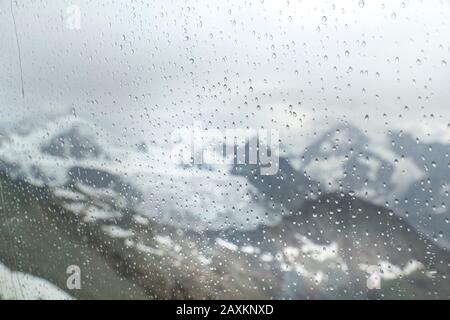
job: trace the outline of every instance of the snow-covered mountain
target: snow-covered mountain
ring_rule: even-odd
[[[256,166],[244,165],[229,167],[211,168],[178,165],[173,159],[170,151],[156,146],[142,148],[117,146],[91,124],[73,116],[58,118],[40,127],[35,125],[24,125],[15,132],[2,133],[0,137],[0,162],[3,170],[13,177],[24,179],[38,186],[47,186],[55,189],[55,194],[65,195],[69,207],[90,218],[109,216],[106,208],[93,208],[73,201],[75,191],[81,189],[95,197],[107,197],[117,206],[135,210],[144,216],[156,218],[162,222],[182,225],[197,229],[237,226],[245,228],[254,228],[259,224],[277,221],[281,215],[300,207],[305,200],[312,198],[321,192],[341,192],[355,195],[374,203],[385,206],[406,217],[419,229],[427,232],[443,245],[447,245],[450,232],[448,203],[450,179],[448,144],[421,142],[408,133],[394,132],[387,135],[385,141],[373,142],[361,131],[350,125],[337,127],[325,133],[303,151],[293,150],[290,155],[281,157],[277,174],[263,177]]]
[[[57,119],[43,126],[10,133],[0,146],[0,163],[4,171],[13,178],[23,179],[37,186],[46,186],[54,189],[54,193],[67,198],[67,206],[89,219],[99,217],[106,218],[110,208],[95,208],[86,203],[73,200],[82,198],[76,191],[82,190],[91,197],[105,197],[113,201],[113,205],[134,210],[144,216],[154,218],[161,222],[186,226],[195,229],[234,227],[253,228],[260,223],[266,223],[276,220],[279,210],[268,208],[254,197],[255,189],[245,178],[227,174],[227,170],[210,170],[196,166],[181,166],[171,159],[171,151],[155,147],[149,148],[119,147],[99,133],[94,126],[73,116]]]
[[[24,179],[37,186],[47,186],[54,189],[55,193],[65,197],[67,206],[90,219],[98,217],[106,218],[111,208],[97,208],[73,199],[82,197],[76,193],[80,190],[92,197],[105,197],[114,206],[135,210],[144,216],[154,218],[161,222],[186,226],[195,229],[220,229],[228,227],[255,228],[258,224],[276,222],[281,215],[295,211],[307,200],[327,192],[341,192],[357,196],[376,204],[384,206],[407,218],[417,228],[447,247],[450,231],[448,203],[450,179],[448,144],[421,142],[406,132],[391,132],[384,141],[375,142],[357,128],[350,125],[337,127],[325,133],[304,150],[294,150],[287,156],[281,156],[277,175],[261,176],[257,166],[243,165],[214,168],[179,165],[172,157],[171,151],[153,146],[123,148],[116,145],[93,125],[74,116],[56,118],[43,126],[25,124],[14,132],[4,132],[0,137],[0,165],[12,177]]]
[[[450,246],[450,226],[449,222],[450,212],[448,207],[449,197],[450,175],[449,159],[450,141],[446,144],[440,142],[430,143],[425,143],[413,138],[413,133],[392,132],[386,136],[383,141],[373,141],[365,134],[355,127],[349,125],[334,128],[320,137],[302,152],[293,151],[287,158],[297,172],[301,172],[312,181],[318,181],[318,188],[324,192],[342,192],[348,194],[352,194],[376,204],[384,206],[409,220],[415,228],[427,233],[428,237],[433,238],[442,245]]]
[[[437,141],[431,142],[423,142],[416,138],[410,133],[394,132],[392,135],[392,148],[397,155],[402,159],[409,159],[421,173],[420,178],[415,180],[404,188],[390,204],[395,211],[409,217],[414,225],[418,225],[425,230],[429,231],[429,236],[433,238],[439,243],[448,247],[450,246],[450,210],[449,206],[450,178],[450,143],[445,143]]]
[[[448,172],[441,161],[449,157],[444,144],[423,146],[406,134],[394,133],[390,143],[373,144],[367,136],[353,127],[342,127],[331,130],[305,150],[280,157],[278,174],[262,176],[257,166],[245,165],[222,167],[181,166],[172,161],[170,151],[152,145],[126,148],[116,145],[89,123],[73,117],[63,117],[41,127],[33,126],[3,134],[0,143],[0,180],[2,189],[2,235],[5,239],[0,246],[0,261],[12,269],[44,279],[64,289],[67,264],[81,264],[88,274],[89,284],[74,297],[195,298],[371,298],[426,298],[450,296],[444,281],[448,276],[450,258],[447,250],[437,245],[430,234],[443,230],[441,239],[449,239],[446,232]],[[367,280],[382,285],[382,291],[370,290]],[[445,218],[442,225],[422,222],[434,220],[436,216]]]

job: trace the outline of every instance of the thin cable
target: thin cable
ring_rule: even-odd
[[[23,98],[25,93],[24,90],[23,70],[22,65],[22,60],[21,55],[20,44],[18,35],[16,22],[13,7],[13,0],[11,0],[10,3],[10,8],[13,22],[15,35],[17,48],[18,52],[19,65],[20,69],[21,90],[22,98]]]
[[[21,91],[22,99],[22,103],[25,95],[24,86],[23,72],[22,61],[20,45],[19,37],[18,34],[16,21],[13,8],[13,0],[10,0],[10,9],[13,22],[15,36],[16,40],[16,44],[18,53],[19,66],[20,70]],[[3,189],[1,183],[0,184],[0,191],[2,203],[2,207],[4,215],[4,217],[6,217],[4,206],[5,205],[3,195]],[[22,298],[25,298],[23,294],[21,285],[19,280],[17,277],[17,281],[22,295]],[[13,256],[14,262],[16,266],[17,269],[17,263],[14,253]],[[14,283],[12,283],[16,296],[17,297],[16,289],[15,288]]]
[[[17,29],[17,26],[13,8],[13,0],[10,0],[10,7],[16,41],[18,56],[20,72],[21,87],[22,103],[24,102],[24,94],[25,96],[24,87],[23,72],[20,45]],[[6,222],[8,219],[6,212],[6,204],[4,200],[3,187],[0,179],[0,196],[2,215]],[[16,257],[13,252],[14,245],[13,247],[12,241],[7,241],[10,239],[5,239],[9,246],[12,254],[12,258],[14,261],[14,263],[16,270],[18,266]],[[15,271],[11,269],[11,282],[14,292],[16,298],[18,298],[16,287],[14,283],[14,279],[13,274]],[[26,299],[23,291],[22,286],[18,277],[16,277],[17,282],[19,286],[19,289],[22,299]]]

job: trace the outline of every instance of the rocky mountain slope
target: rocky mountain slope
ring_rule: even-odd
[[[129,211],[111,218],[87,222],[61,206],[63,199],[48,192],[48,188],[37,188],[23,181],[13,181],[2,174],[3,195],[0,260],[11,269],[31,274],[51,282],[76,298],[158,298],[162,299],[175,298],[260,298],[265,299],[296,298],[449,298],[450,294],[446,281],[449,268],[449,256],[447,251],[438,247],[412,229],[406,222],[384,209],[347,195],[329,194],[308,202],[293,215],[284,217],[281,222],[271,226],[261,226],[252,231],[231,229],[199,232],[159,224]],[[68,265],[79,265],[82,272],[82,285],[80,290],[68,290],[66,286]],[[368,290],[367,281],[374,273],[374,267],[379,268],[381,290]]]
[[[222,168],[181,167],[172,162],[166,150],[150,146],[143,148],[123,148],[110,143],[89,124],[73,117],[57,119],[44,127],[34,127],[2,134],[0,138],[1,225],[0,260],[8,277],[25,274],[55,286],[75,298],[162,298],[252,298],[259,299],[368,298],[449,298],[448,275],[449,270],[447,189],[450,178],[444,164],[449,155],[445,144],[426,145],[406,134],[395,133],[391,146],[374,147],[366,136],[353,127],[337,128],[326,133],[302,152],[281,157],[277,175],[262,176],[257,166],[246,165]],[[80,290],[67,290],[67,268],[72,265],[80,266],[83,284]],[[4,298],[21,297],[28,284],[3,279]]]

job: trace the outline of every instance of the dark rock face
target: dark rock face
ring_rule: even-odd
[[[308,198],[310,194],[318,190],[318,183],[310,179],[303,173],[295,170],[286,158],[281,157],[279,160],[279,171],[274,175],[261,175],[259,166],[243,165],[236,165],[233,169],[232,174],[246,177],[250,184],[256,187],[261,197],[265,199],[267,204],[272,207],[283,209],[278,205],[282,204],[286,208],[292,210],[298,209],[304,202]]]
[[[89,158],[97,158],[102,154],[102,150],[99,145],[88,136],[83,134],[78,128],[74,127],[54,137],[46,144],[41,147],[41,151],[50,155],[61,158],[71,158],[79,160]]]
[[[116,270],[117,266],[112,259],[108,259],[100,249],[91,242],[97,231],[79,221],[69,212],[63,210],[53,199],[46,189],[36,188],[24,182],[18,181],[12,181],[3,176],[1,180],[4,200],[1,221],[0,261],[11,269],[31,274],[47,280],[66,291],[67,267],[71,265],[79,265],[82,271],[82,289],[67,292],[76,298],[89,299],[97,299],[101,298],[110,299],[129,297],[130,298],[143,299],[147,297],[144,291],[129,280],[119,275]],[[86,232],[91,237],[85,238]]]
[[[447,281],[450,259],[447,251],[435,245],[411,228],[407,222],[385,209],[344,194],[326,194],[307,202],[273,226],[262,226],[250,231],[231,230],[196,232],[159,224],[129,212],[106,220],[85,221],[82,215],[63,208],[63,199],[55,195],[48,188],[36,188],[22,181],[13,181],[3,174],[1,180],[3,193],[0,254],[0,260],[11,269],[29,273],[48,280],[77,298],[173,299],[234,298],[250,299],[357,298],[450,298]],[[82,273],[82,285],[80,290],[66,290],[66,268],[70,265],[79,265]],[[366,283],[371,275],[369,267],[380,269],[381,289],[370,290]],[[91,204],[100,205],[99,199],[90,199]]]
[[[257,230],[243,233],[229,230],[224,233],[229,240],[246,245],[257,243],[268,252],[283,252],[283,248],[297,248],[302,252],[294,257],[304,267],[323,272],[329,280],[320,290],[311,290],[312,297],[354,298],[376,297],[405,298],[448,298],[450,291],[444,284],[448,275],[450,259],[447,250],[440,248],[411,228],[407,222],[385,209],[347,195],[335,194],[326,194],[315,200],[306,202],[296,214],[285,217],[280,224],[270,227],[262,226]],[[386,290],[369,290],[366,286],[367,275],[363,270],[365,265],[372,266],[385,266],[386,279],[382,281],[382,288],[403,281],[408,284],[408,292],[406,289],[390,292]],[[405,271],[418,262],[422,265],[417,271],[407,275]],[[396,273],[401,267],[403,271],[394,279],[389,279],[388,273]],[[299,297],[301,292],[305,295],[305,288],[301,287],[294,296]],[[426,272],[435,271],[432,276]]]
[[[402,213],[409,215],[414,224],[422,225],[429,230],[433,230],[430,236],[434,237],[445,245],[450,246],[450,241],[448,237],[450,233],[450,225],[448,222],[450,215],[450,210],[448,206],[450,173],[450,151],[449,145],[437,142],[431,143],[425,143],[417,140],[410,134],[399,132],[392,133],[393,145],[393,150],[402,157],[407,157],[413,160],[416,166],[427,173],[424,177],[409,187],[405,194],[406,201],[393,205],[396,211]],[[440,233],[442,237],[436,235]]]

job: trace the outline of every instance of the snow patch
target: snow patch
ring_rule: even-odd
[[[72,300],[73,298],[62,290],[46,280],[25,273],[12,271],[2,264],[0,262],[0,299],[29,300]]]
[[[232,243],[220,238],[218,238],[217,237],[216,242],[218,245],[231,251],[236,251],[238,250],[238,246]]]

